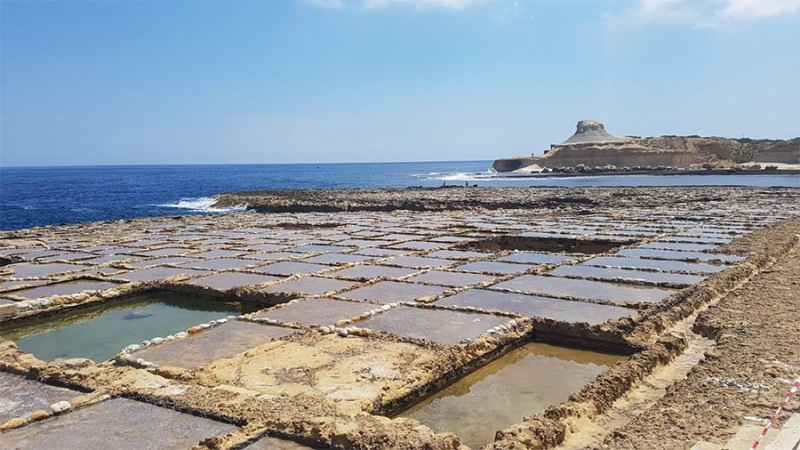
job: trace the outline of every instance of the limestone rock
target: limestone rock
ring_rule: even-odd
[[[60,401],[50,406],[51,410],[56,414],[60,414],[67,411],[71,409],[71,407],[72,407],[70,403],[66,401]]]
[[[575,134],[561,144],[562,146],[571,145],[606,144],[621,144],[630,141],[626,138],[615,137],[607,132],[604,125],[600,122],[592,120],[582,120],[577,123]]]
[[[29,422],[25,419],[21,418],[13,418],[4,423],[0,426],[0,430],[8,430],[21,427],[27,424]]]

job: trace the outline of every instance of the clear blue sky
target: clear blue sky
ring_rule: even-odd
[[[0,1],[0,166],[39,165],[399,161],[487,159],[537,153],[570,136],[578,119],[590,118],[604,122],[611,133],[621,135],[695,134],[763,138],[790,138],[800,134],[800,0],[598,0],[576,1],[404,0],[222,1],[54,2]]]

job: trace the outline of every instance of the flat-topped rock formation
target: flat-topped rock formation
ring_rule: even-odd
[[[628,137],[616,137],[608,133],[602,123],[591,120],[580,120],[574,135],[560,144],[555,144],[543,156],[528,156],[497,159],[492,166],[497,172],[523,174],[547,171],[558,168],[580,167],[601,168],[610,171],[636,167],[704,168],[715,167],[734,167],[740,164],[751,165],[760,164],[759,169],[778,164],[800,165],[800,138],[788,140],[760,140],[694,136]]]
[[[560,144],[553,147],[592,145],[623,144],[629,142],[631,138],[624,138],[613,136],[606,131],[604,124],[593,120],[582,120],[577,123],[575,134]]]

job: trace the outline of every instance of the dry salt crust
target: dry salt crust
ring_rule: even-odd
[[[263,303],[261,312],[196,325],[184,332],[127,345],[111,363],[39,361],[2,341],[0,370],[42,373],[90,392],[139,397],[143,402],[114,398],[63,413],[52,407],[61,399],[79,395],[0,371],[0,389],[34,391],[30,404],[18,402],[13,394],[4,394],[0,406],[5,421],[0,439],[13,445],[46,446],[57,441],[77,445],[112,445],[123,433],[138,433],[129,416],[171,422],[149,442],[161,448],[186,448],[206,442],[221,448],[320,448],[357,446],[360,438],[313,432],[315,424],[332,413],[340,427],[358,429],[367,421],[376,441],[392,448],[434,442],[441,448],[457,448],[452,436],[434,435],[425,427],[371,415],[394,413],[475,367],[530,339],[540,329],[555,342],[610,339],[609,349],[625,343],[625,337],[613,338],[619,320],[636,326],[649,310],[679,297],[683,290],[741,265],[745,256],[715,253],[724,244],[800,213],[798,203],[767,203],[754,196],[734,204],[719,204],[686,212],[683,207],[639,208],[576,214],[557,211],[349,213],[245,214],[184,218],[179,224],[164,218],[5,232],[0,241],[0,271],[0,320],[5,322],[97,302],[108,302],[153,289],[176,290],[220,299]],[[620,246],[601,253],[560,252],[529,248],[550,238],[619,241]],[[302,406],[287,424],[269,413],[272,404]],[[93,435],[81,427],[102,422],[103,429],[120,431]],[[498,236],[508,237],[508,243],[494,249],[480,244]],[[196,417],[234,417],[234,423]],[[287,303],[274,306],[276,295]],[[47,414],[30,415],[43,407]]]

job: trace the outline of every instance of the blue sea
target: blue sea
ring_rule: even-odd
[[[800,175],[787,175],[621,176],[527,179],[487,178],[492,161],[464,161],[456,162],[229,165],[119,166],[0,168],[0,231],[90,221],[173,215],[198,214],[227,211],[212,208],[213,196],[224,192],[267,189],[436,186],[449,185],[508,186],[658,186],[705,185],[785,186],[800,187]]]

